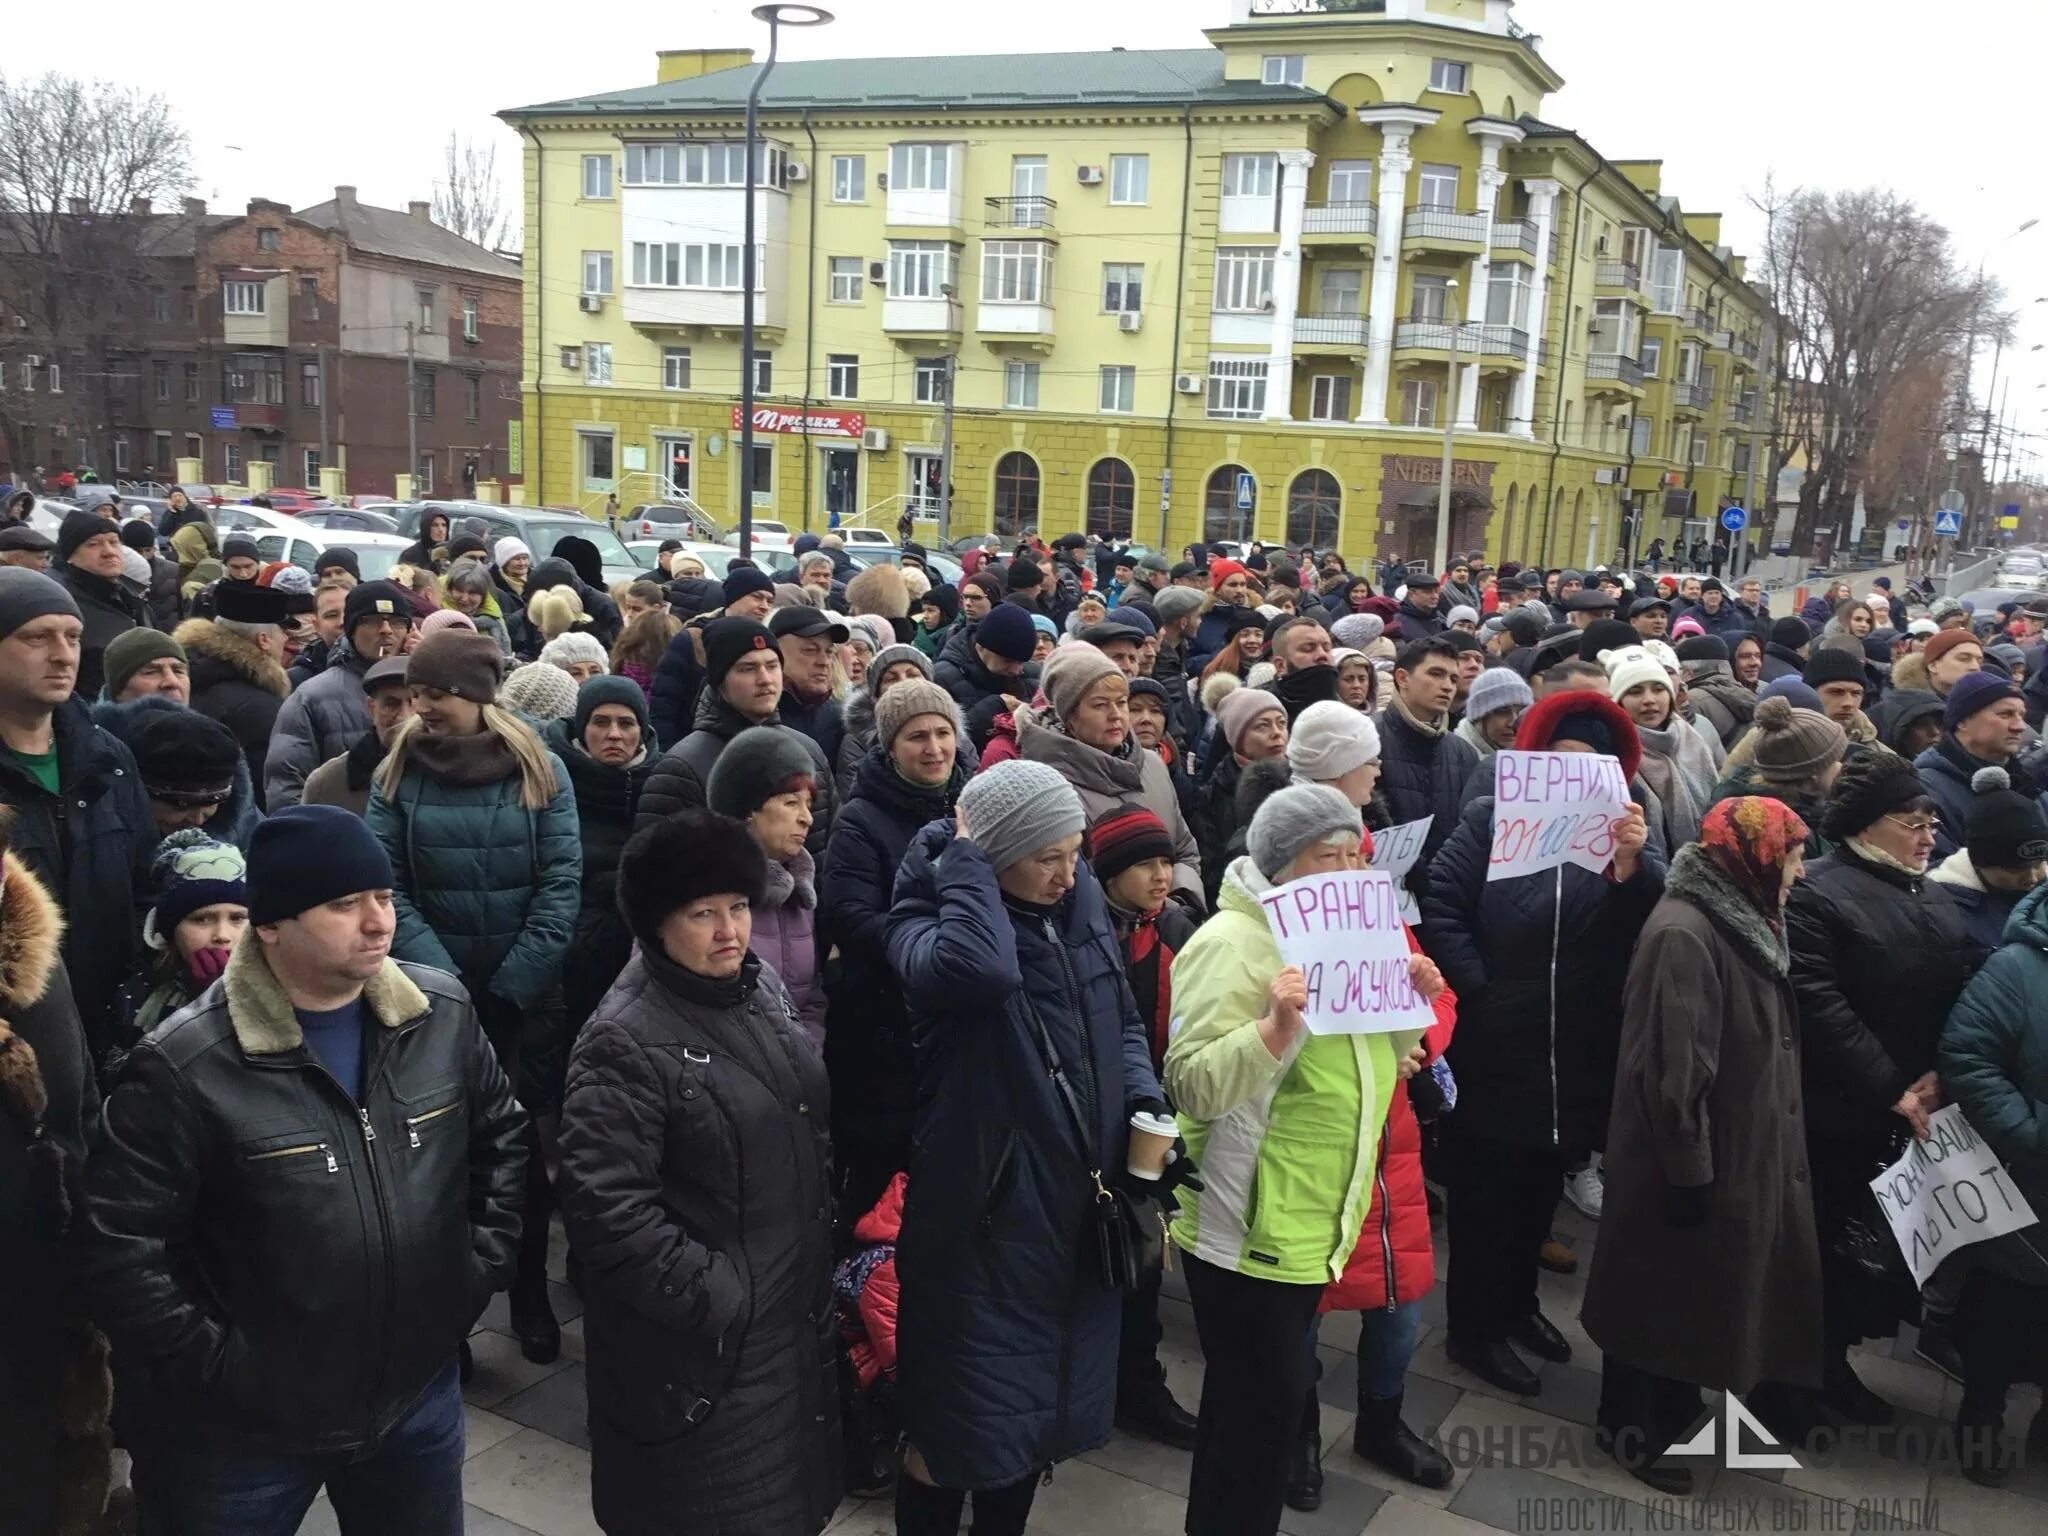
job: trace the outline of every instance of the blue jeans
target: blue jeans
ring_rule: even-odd
[[[1404,1395],[1405,1380],[1420,1332],[1420,1300],[1388,1308],[1361,1309],[1358,1348],[1358,1393],[1361,1400],[1396,1400]],[[1312,1325],[1308,1337],[1308,1349],[1312,1365],[1316,1362],[1317,1325]]]
[[[171,1447],[138,1447],[134,1479],[145,1536],[294,1536],[323,1485],[345,1536],[461,1536],[464,1526],[463,1490],[464,1416],[457,1366],[452,1360],[407,1414],[377,1445],[352,1454],[324,1456],[271,1456]]]

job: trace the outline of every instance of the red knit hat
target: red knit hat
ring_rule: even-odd
[[[1224,581],[1233,575],[1249,575],[1248,568],[1242,563],[1228,559],[1212,559],[1208,564],[1209,584],[1212,592],[1216,591]]]
[[[1174,859],[1174,850],[1170,836],[1161,818],[1141,805],[1129,804],[1108,812],[1091,825],[1088,835],[1089,859],[1098,880],[1105,883],[1139,863],[1152,858]]]
[[[1626,777],[1633,779],[1641,766],[1642,750],[1637,730],[1629,714],[1605,693],[1591,689],[1572,689],[1547,695],[1524,713],[1516,732],[1515,749],[1523,751],[1549,751],[1563,724],[1573,716],[1583,714],[1595,717],[1615,745],[1615,754]]]

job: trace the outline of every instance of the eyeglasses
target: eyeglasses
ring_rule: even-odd
[[[1914,836],[1935,836],[1939,831],[1943,823],[1938,816],[1929,816],[1924,819],[1910,818],[1896,814],[1887,814],[1884,819],[1893,822]]]

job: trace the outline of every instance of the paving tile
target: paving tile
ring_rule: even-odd
[[[1539,1473],[1596,1493],[1637,1500],[1649,1490],[1613,1461],[1595,1448],[1591,1430],[1529,1407],[1468,1392],[1438,1428],[1439,1439],[1455,1463],[1476,1453],[1485,1457],[1488,1464]],[[1713,1467],[1694,1466],[1701,1493],[1711,1484]]]
[[[464,1406],[465,1428],[465,1460],[474,1456],[518,1432],[521,1425],[466,1402]]]
[[[1926,1499],[1930,1481],[1928,1468],[1877,1454],[1845,1448],[1830,1458],[1827,1466],[1804,1466],[1786,1471],[1784,1481],[1786,1486],[1853,1503],[1874,1500],[1888,1503]]]
[[[339,1536],[338,1519],[324,1495],[316,1499],[298,1530],[297,1536]]]
[[[1390,1495],[1386,1490],[1352,1475],[1339,1467],[1326,1467],[1323,1500],[1317,1511],[1305,1512],[1283,1508],[1279,1530],[1289,1536],[1357,1536]]]
[[[2009,1489],[1994,1490],[1982,1488],[1955,1474],[1939,1473],[1932,1480],[1930,1496],[1937,1529],[1955,1536],[2038,1536],[2048,1525],[2041,1501]]]
[[[464,1536],[536,1536],[528,1528],[504,1519],[474,1505],[465,1505]]]
[[[547,1365],[538,1365],[525,1359],[516,1340],[502,1333],[481,1331],[471,1335],[469,1342],[475,1367],[471,1381],[462,1388],[465,1401],[477,1407],[493,1409],[506,1399],[565,1369],[571,1362],[562,1357]]]
[[[1489,1527],[1507,1531],[1568,1530],[1592,1536],[1629,1536],[1659,1528],[1654,1517],[1662,1511],[1653,1494],[1649,1502],[1635,1495],[1649,1492],[1631,1480],[1636,1493],[1593,1491],[1561,1478],[1521,1467],[1487,1466],[1475,1469],[1450,1505],[1450,1513]]]
[[[1185,1499],[1086,1461],[1065,1462],[1055,1469],[1051,1484],[1038,1489],[1028,1530],[1067,1536],[1182,1536],[1185,1520]]]
[[[495,1414],[529,1428],[540,1430],[556,1439],[586,1450],[591,1446],[587,1426],[587,1404],[584,1366],[574,1364],[496,1405]]]
[[[1567,1421],[1587,1426],[1594,1425],[1599,1402],[1601,1378],[1596,1359],[1592,1369],[1579,1364],[1543,1363],[1538,1372],[1543,1388],[1540,1400],[1544,1411]]]
[[[574,1290],[563,1284],[550,1281],[547,1286],[550,1303],[558,1322],[565,1323],[581,1316],[584,1311],[583,1303]],[[507,1334],[511,1332],[509,1296],[503,1291],[494,1294],[478,1321],[476,1326]]]
[[[1434,1286],[1421,1298],[1420,1305],[1421,1320],[1427,1327],[1442,1328],[1447,1324],[1446,1296],[1444,1287],[1440,1284]]]
[[[1117,1430],[1105,1445],[1082,1455],[1080,1460],[1183,1499],[1187,1493],[1191,1462],[1191,1454],[1151,1439]]]
[[[1960,1398],[1960,1389],[1940,1372],[1919,1362],[1910,1352],[1896,1357],[1867,1351],[1851,1353],[1851,1365],[1865,1386],[1898,1408],[1932,1418],[1951,1418]]]
[[[1420,1375],[1447,1382],[1465,1390],[1514,1402],[1541,1403],[1540,1392],[1535,1398],[1526,1398],[1511,1394],[1451,1362],[1445,1352],[1445,1335],[1435,1334],[1419,1345],[1410,1365],[1410,1378]]]
[[[588,1453],[534,1429],[524,1429],[471,1460],[464,1467],[464,1493],[469,1503],[540,1536],[603,1536],[590,1512]]]
[[[1364,1536],[1490,1536],[1495,1528],[1430,1506],[1399,1494],[1390,1494],[1365,1528]]]
[[[1723,1513],[1717,1529],[1731,1531],[1748,1529],[1766,1532],[1831,1532],[1846,1536],[1857,1529],[1853,1512],[1839,1501],[1787,1487],[1758,1473],[1721,1469],[1714,1475],[1711,1492],[1712,1504]]]

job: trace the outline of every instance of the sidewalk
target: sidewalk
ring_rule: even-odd
[[[1855,1357],[1862,1379],[1901,1410],[1898,1454],[1845,1456],[1848,1465],[1740,1473],[1699,1463],[1693,1501],[1666,1501],[1597,1454],[1577,1466],[1529,1467],[1562,1438],[1583,1447],[1598,1399],[1599,1357],[1577,1320],[1598,1229],[1562,1205],[1557,1226],[1580,1253],[1576,1276],[1542,1275],[1545,1312],[1575,1346],[1572,1363],[1541,1365],[1542,1395],[1510,1399],[1449,1363],[1444,1354],[1442,1287],[1423,1302],[1426,1322],[1405,1397],[1408,1421],[1419,1432],[1492,1453],[1441,1491],[1416,1490],[1366,1465],[1350,1453],[1357,1315],[1331,1314],[1321,1327],[1326,1487],[1323,1506],[1313,1514],[1287,1512],[1280,1529],[1293,1536],[1476,1536],[1499,1531],[1594,1533],[1751,1530],[1816,1533],[1938,1531],[1953,1536],[2037,1536],[2048,1529],[2048,1466],[2029,1466],[2004,1491],[1990,1491],[1927,1465],[1927,1433],[1954,1418],[1958,1389],[1911,1356],[1912,1333]],[[600,1536],[589,1509],[580,1307],[572,1291],[557,1285],[554,1304],[565,1322],[563,1358],[550,1367],[528,1364],[507,1332],[506,1299],[496,1297],[472,1340],[477,1369],[468,1390],[467,1495],[471,1536]],[[1178,1536],[1184,1525],[1187,1454],[1119,1433],[1102,1449],[1060,1467],[1037,1501],[1029,1530],[1049,1536]],[[1192,1410],[1199,1398],[1201,1363],[1191,1311],[1177,1273],[1168,1277],[1162,1353],[1175,1394]],[[886,1536],[894,1530],[892,1504],[848,1501],[828,1529],[836,1536]],[[2007,1431],[2022,1435],[2039,1394],[2017,1389]],[[332,1536],[337,1529],[324,1500],[307,1519],[300,1536]],[[552,1272],[561,1275],[560,1228]]]

